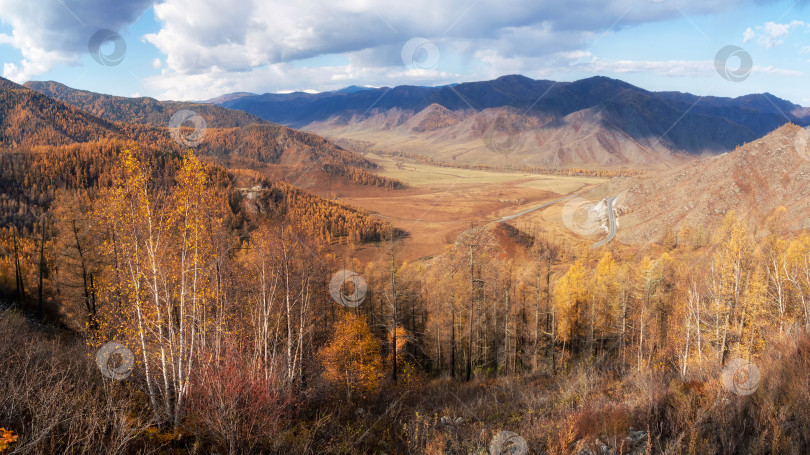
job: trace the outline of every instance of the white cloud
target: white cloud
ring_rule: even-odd
[[[146,77],[144,84],[151,90],[160,94],[160,99],[189,100],[207,99],[227,93],[240,91],[263,93],[267,91],[268,81],[272,81],[273,92],[302,91],[308,87],[324,91],[342,88],[350,84],[360,85],[379,86],[379,81],[386,81],[385,85],[391,86],[404,84],[431,85],[477,79],[475,75],[463,75],[432,70],[412,71],[403,66],[395,67],[359,67],[352,65],[324,67],[297,67],[288,63],[280,63],[242,72],[227,72],[219,70],[191,75],[168,71],[164,68],[162,75]]]
[[[748,42],[756,38],[758,44],[766,48],[772,48],[783,43],[793,29],[807,28],[808,24],[799,20],[795,20],[788,23],[778,23],[770,21],[757,26],[753,29],[749,27],[744,33],[743,38],[743,42]]]
[[[713,61],[695,60],[696,61],[680,60],[652,61],[650,60],[607,60],[594,57],[592,61],[574,66],[577,70],[584,70],[595,73],[604,74],[649,73],[672,77],[701,76],[713,75],[715,70]]]
[[[61,1],[45,0],[0,0],[0,22],[9,25],[12,30],[11,34],[0,35],[0,43],[10,44],[21,52],[23,59],[19,62],[4,63],[3,76],[17,82],[23,82],[32,77],[47,72],[61,64],[75,64],[82,55],[88,52],[88,42],[91,36],[100,29],[120,30],[135,21],[150,4],[152,0],[130,0],[123,2],[112,2],[105,0]]]
[[[158,97],[178,99],[203,99],[234,91],[298,90],[310,87],[325,90],[351,85],[434,84],[482,79],[516,72],[537,77],[550,69],[565,71],[589,70],[616,73],[646,71],[673,76],[700,73],[713,69],[704,62],[607,61],[595,58],[589,48],[607,34],[639,24],[703,14],[717,14],[746,4],[746,0],[681,0],[677,2],[651,2],[636,0],[571,0],[563,3],[557,0],[408,0],[311,0],[300,2],[277,0],[240,0],[224,3],[220,0],[130,0],[122,2],[103,0],[0,0],[1,21],[11,27],[10,34],[0,34],[0,41],[21,50],[22,61],[4,63],[2,74],[20,82],[49,71],[59,64],[74,65],[86,51],[88,38],[100,28],[122,31],[152,5],[159,30],[142,38],[163,54],[151,63],[160,73],[143,81]],[[435,42],[442,55],[438,66],[431,70],[408,70],[402,65],[401,46],[412,37],[424,37]],[[746,30],[745,40],[769,37],[775,45],[787,36],[779,24],[772,23]],[[317,64],[318,59],[342,54],[341,64]]]
[[[220,0],[164,0],[153,8],[161,30],[144,38],[165,54],[163,77],[175,81],[169,85],[152,78],[149,83],[167,88],[163,95],[174,97],[195,87],[205,91],[194,98],[220,94],[199,81],[215,76],[237,90],[256,89],[237,86],[236,81],[250,84],[258,73],[267,77],[258,87],[279,90],[329,86],[339,81],[355,84],[442,83],[447,68],[466,64],[465,74],[473,79],[516,72],[536,74],[552,60],[566,60],[588,57],[586,49],[607,32],[643,23],[681,17],[682,11],[691,14],[715,13],[744,4],[744,0],[685,0],[676,4],[619,0],[604,1],[576,0],[561,2],[554,0],[515,1],[423,0],[376,0],[285,2],[278,0],[245,0],[231,3],[224,9]],[[422,37],[435,41],[443,57],[435,71],[404,71],[400,54],[402,45],[412,37]],[[294,62],[331,54],[344,54],[352,63],[339,67],[309,67],[307,71],[299,71]],[[288,71],[299,78],[291,88]]]
[[[638,73],[653,74],[670,77],[695,77],[716,76],[714,61],[706,60],[667,60],[663,61],[641,60],[614,60],[602,59],[594,56],[590,61],[575,63],[569,66],[569,70],[599,74],[619,74]],[[783,76],[802,76],[803,72],[777,68],[770,66],[762,66],[754,65],[751,70],[754,73],[765,73]],[[554,68],[556,72],[561,72],[563,68]]]
[[[743,38],[743,42],[746,43],[753,39],[756,35],[752,28],[748,27],[744,33]]]
[[[504,56],[519,55],[528,56],[577,49],[611,27],[618,28],[680,16],[680,9],[695,13],[715,12],[744,1],[694,0],[677,5],[644,3],[633,0],[616,0],[600,2],[577,0],[562,2],[549,0],[519,1],[481,0],[472,4],[467,0],[413,0],[406,2],[395,0],[359,0],[343,2],[324,0],[297,2],[246,0],[231,3],[224,9],[220,0],[166,0],[154,6],[155,17],[161,25],[161,30],[144,38],[167,55],[166,64],[172,71],[188,74],[195,74],[217,68],[229,71],[243,71],[269,64],[294,61],[326,54],[361,52],[376,49],[396,50],[392,55],[368,54],[390,64],[399,60],[397,52],[404,42],[416,36],[447,41],[474,41],[482,45],[495,45]]]
[[[573,60],[584,58],[592,57],[592,53],[588,51],[576,50],[578,51],[564,52],[560,53],[561,57],[567,58]]]
[[[803,73],[799,71],[776,68],[772,66],[762,66],[754,65],[752,68],[752,72],[766,73],[784,76],[792,76],[794,77],[803,76]]]

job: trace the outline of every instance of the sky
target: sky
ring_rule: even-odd
[[[810,0],[376,0],[121,0],[0,0],[0,59],[2,76],[19,83],[31,80],[53,80],[75,88],[123,96],[148,96],[165,100],[204,100],[232,92],[330,91],[352,85],[383,86],[410,85],[431,86],[492,79],[509,74],[567,82],[598,75],[620,79],[648,90],[689,92],[698,95],[731,96],[768,92],[803,106],[810,106]]]

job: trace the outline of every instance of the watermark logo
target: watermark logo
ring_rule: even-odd
[[[97,62],[102,65],[111,67],[116,66],[124,60],[127,46],[125,40],[117,33],[111,30],[103,29],[93,34],[88,43],[88,50],[91,57]]]
[[[131,375],[135,360],[133,352],[122,344],[115,342],[108,342],[99,349],[96,356],[96,363],[102,375],[108,378],[116,380],[123,380]]]
[[[489,445],[489,453],[492,455],[523,455],[528,454],[528,446],[526,441],[521,436],[514,432],[508,431],[501,431],[494,436]]]
[[[733,45],[729,45],[720,49],[717,53],[714,61],[716,70],[720,76],[729,81],[734,82],[741,82],[748,78],[752,70],[753,64],[753,60],[750,54],[741,47]],[[730,61],[733,57],[739,61],[739,66],[734,69],[730,69]]]
[[[196,147],[202,142],[206,133],[207,127],[205,120],[202,116],[191,110],[180,110],[175,113],[170,120],[169,125],[170,132],[172,137],[178,144],[189,147]],[[192,131],[187,134],[183,133],[182,125],[187,122],[192,125]]]
[[[482,135],[482,140],[487,148],[493,152],[506,156],[519,149],[523,141],[523,131],[520,125],[513,124],[505,114],[499,113],[487,126]]]
[[[739,358],[735,358],[728,362],[722,370],[722,380],[725,387],[730,391],[738,395],[745,396],[754,393],[758,387],[760,380],[760,373],[755,364]]]
[[[592,202],[579,197],[575,197],[566,202],[562,210],[562,219],[565,226],[574,233],[584,236],[594,235],[605,232],[604,227],[608,217],[606,201],[601,201],[597,203]]]
[[[341,270],[332,275],[329,285],[329,291],[331,296],[337,303],[350,308],[358,307],[362,303],[366,296],[367,290],[367,285],[364,279],[358,274],[349,270]]]
[[[794,147],[799,156],[808,161],[810,161],[810,128],[804,128],[799,131],[794,140]]]
[[[434,42],[424,38],[416,37],[407,41],[403,46],[401,52],[402,61],[407,68],[413,70],[419,69],[426,70],[436,69],[440,58],[440,53],[438,48]]]

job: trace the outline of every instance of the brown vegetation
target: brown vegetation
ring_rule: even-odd
[[[517,432],[535,453],[806,453],[810,447],[810,298],[810,232],[786,229],[787,209],[776,207],[755,229],[733,210],[709,228],[686,224],[660,241],[641,247],[612,244],[603,249],[510,228],[467,225],[439,255],[415,262],[401,261],[401,233],[353,208],[315,197],[283,182],[268,182],[255,170],[226,171],[208,154],[162,152],[115,137],[92,142],[53,144],[3,154],[0,164],[4,210],[0,241],[0,335],[6,342],[0,345],[0,453],[481,453],[502,429]],[[345,269],[357,271],[369,285],[360,307],[348,309],[333,300],[328,290],[333,272]],[[134,369],[110,380],[93,361],[98,349],[110,340],[122,343],[134,356]],[[732,378],[749,386],[747,396],[724,384],[724,368],[737,359],[754,364],[759,375],[744,370]],[[376,240],[374,260],[358,261],[356,246]],[[215,133],[211,144],[239,148],[228,133]]]

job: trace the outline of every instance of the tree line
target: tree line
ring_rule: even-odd
[[[800,337],[810,326],[807,296],[810,291],[810,233],[782,231],[784,210],[777,210],[758,232],[730,212],[714,233],[686,227],[645,248],[617,245],[599,249],[525,232],[525,246],[504,251],[502,242],[491,229],[472,225],[438,256],[414,262],[401,261],[401,238],[391,226],[376,226],[377,259],[360,262],[351,243],[336,248],[312,222],[330,209],[324,203],[283,183],[259,182],[259,196],[249,199],[233,186],[233,174],[192,154],[173,156],[113,149],[106,168],[86,174],[39,170],[52,196],[30,226],[13,224],[1,232],[0,278],[4,289],[39,312],[53,312],[94,348],[115,340],[132,351],[137,363],[126,385],[140,391],[158,428],[200,427],[200,434],[233,452],[264,446],[279,429],[324,407],[354,409],[394,392],[413,390],[430,377],[454,378],[458,381],[529,374],[568,377],[579,364],[602,365],[622,375],[659,374],[689,383],[737,357],[756,361],[775,339]],[[359,307],[340,306],[329,293],[330,277],[340,269],[356,270],[368,284]],[[11,180],[33,171],[35,160],[6,163]],[[82,147],[67,147],[70,152],[81,157]],[[326,231],[346,229],[338,221]],[[340,291],[347,294],[357,291],[347,284]]]

